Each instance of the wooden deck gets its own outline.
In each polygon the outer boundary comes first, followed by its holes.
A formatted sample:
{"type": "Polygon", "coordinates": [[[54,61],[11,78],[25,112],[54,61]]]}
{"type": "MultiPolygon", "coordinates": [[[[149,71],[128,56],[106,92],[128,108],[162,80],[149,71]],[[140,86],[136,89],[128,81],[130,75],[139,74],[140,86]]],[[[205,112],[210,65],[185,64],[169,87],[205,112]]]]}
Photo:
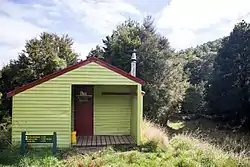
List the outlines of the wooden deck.
{"type": "Polygon", "coordinates": [[[132,136],[126,135],[111,135],[113,136],[105,135],[96,135],[94,136],[77,136],[77,143],[73,145],[75,146],[82,147],[92,147],[101,146],[118,145],[130,145],[135,144],[134,139],[133,140],[132,136]]]}

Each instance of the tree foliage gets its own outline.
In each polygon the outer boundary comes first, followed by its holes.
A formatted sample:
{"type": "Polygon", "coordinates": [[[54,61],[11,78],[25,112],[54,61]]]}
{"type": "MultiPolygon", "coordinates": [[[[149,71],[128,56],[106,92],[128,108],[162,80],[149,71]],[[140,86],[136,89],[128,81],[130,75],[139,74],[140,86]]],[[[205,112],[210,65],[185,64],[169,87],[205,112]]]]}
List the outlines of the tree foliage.
{"type": "Polygon", "coordinates": [[[98,45],[97,45],[95,49],[91,49],[91,50],[88,55],[87,58],[94,57],[101,59],[105,58],[104,57],[104,51],[102,47],[98,45]]]}
{"type": "Polygon", "coordinates": [[[226,117],[228,121],[236,125],[242,124],[249,125],[250,119],[250,101],[249,103],[250,95],[250,86],[249,88],[250,79],[250,24],[247,24],[244,20],[235,26],[229,37],[224,39],[222,47],[219,51],[218,55],[215,60],[213,75],[213,79],[211,82],[211,88],[209,94],[210,105],[212,110],[214,114],[218,115],[222,115],[226,117]]]}
{"type": "Polygon", "coordinates": [[[217,39],[217,40],[205,43],[194,48],[190,48],[184,51],[181,51],[180,54],[184,54],[187,60],[187,64],[185,66],[185,70],[189,77],[189,80],[191,84],[198,84],[202,82],[206,82],[210,80],[213,69],[214,60],[217,55],[218,51],[221,47],[222,39],[217,39]]]}
{"type": "MultiPolygon", "coordinates": [[[[97,45],[96,48],[92,49],[87,57],[97,57],[106,61],[111,64],[120,68],[127,72],[130,72],[130,64],[132,52],[136,49],[137,57],[137,76],[147,82],[143,88],[146,93],[144,97],[144,116],[158,123],[165,125],[169,117],[174,114],[181,112],[197,114],[204,114],[212,116],[220,116],[223,124],[242,125],[250,125],[250,91],[249,87],[250,79],[250,25],[244,21],[238,23],[228,37],[226,37],[205,43],[196,47],[183,50],[176,52],[170,45],[167,38],[158,33],[154,25],[154,21],[152,17],[146,16],[142,24],[130,19],[121,24],[116,27],[111,34],[102,39],[102,45],[97,45]]],[[[0,96],[1,97],[0,111],[6,111],[10,109],[10,102],[6,97],[6,93],[14,88],[31,82],[44,76],[76,63],[78,55],[72,51],[73,40],[66,35],[60,36],[55,34],[43,33],[38,38],[34,38],[28,41],[16,60],[11,60],[9,64],[5,66],[1,69],[0,86],[0,96]]],[[[0,117],[7,113],[1,112],[0,117]]]]}
{"type": "MultiPolygon", "coordinates": [[[[128,20],[116,28],[111,35],[103,39],[104,51],[103,58],[110,63],[128,72],[130,71],[130,67],[131,55],[134,49],[136,49],[137,55],[137,76],[146,81],[146,85],[144,87],[146,94],[144,98],[144,112],[145,116],[160,123],[165,123],[169,116],[181,110],[181,103],[184,97],[183,97],[188,84],[186,76],[183,70],[183,58],[177,58],[167,39],[159,34],[156,33],[152,18],[148,16],[144,20],[142,25],[132,20],[128,20]]],[[[100,53],[98,48],[94,51],[92,50],[90,54],[95,53],[100,53]]]]}
{"type": "Polygon", "coordinates": [[[216,39],[218,40],[208,42],[198,46],[194,48],[189,48],[185,50],[179,52],[178,54],[186,59],[185,67],[184,68],[185,72],[188,76],[188,79],[191,85],[189,89],[187,90],[185,99],[183,104],[183,108],[184,112],[196,114],[201,114],[201,113],[205,114],[209,111],[208,104],[207,94],[208,92],[209,82],[211,81],[213,70],[214,72],[214,61],[217,56],[218,52],[218,51],[221,47],[223,39],[216,39]]]}
{"type": "Polygon", "coordinates": [[[9,64],[3,67],[1,71],[0,86],[0,92],[3,94],[2,103],[0,110],[10,110],[10,102],[6,97],[6,93],[10,91],[14,88],[29,83],[42,77],[43,76],[50,74],[68,66],[76,63],[77,61],[78,55],[72,51],[73,40],[66,35],[61,36],[61,37],[55,34],[46,33],[42,33],[38,38],[34,38],[26,42],[24,50],[19,53],[17,60],[11,60],[9,64]]]}

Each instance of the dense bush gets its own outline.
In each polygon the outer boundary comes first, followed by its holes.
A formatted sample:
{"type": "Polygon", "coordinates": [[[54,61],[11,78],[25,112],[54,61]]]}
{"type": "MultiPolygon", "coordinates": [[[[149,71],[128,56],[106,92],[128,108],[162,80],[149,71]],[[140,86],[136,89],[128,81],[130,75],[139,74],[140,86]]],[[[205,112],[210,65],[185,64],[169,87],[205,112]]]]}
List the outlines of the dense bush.
{"type": "Polygon", "coordinates": [[[11,146],[11,121],[10,117],[3,117],[2,121],[0,123],[0,149],[7,148],[11,146]]]}

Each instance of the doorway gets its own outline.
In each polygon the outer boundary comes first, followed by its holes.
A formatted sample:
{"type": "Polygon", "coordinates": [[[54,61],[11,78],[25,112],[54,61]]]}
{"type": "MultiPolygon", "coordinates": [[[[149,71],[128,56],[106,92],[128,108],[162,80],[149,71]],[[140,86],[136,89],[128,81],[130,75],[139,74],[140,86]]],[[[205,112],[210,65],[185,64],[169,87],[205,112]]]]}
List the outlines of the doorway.
{"type": "Polygon", "coordinates": [[[77,133],[78,136],[92,136],[93,134],[93,86],[87,85],[73,85],[72,87],[73,91],[74,107],[74,129],[77,133]]]}

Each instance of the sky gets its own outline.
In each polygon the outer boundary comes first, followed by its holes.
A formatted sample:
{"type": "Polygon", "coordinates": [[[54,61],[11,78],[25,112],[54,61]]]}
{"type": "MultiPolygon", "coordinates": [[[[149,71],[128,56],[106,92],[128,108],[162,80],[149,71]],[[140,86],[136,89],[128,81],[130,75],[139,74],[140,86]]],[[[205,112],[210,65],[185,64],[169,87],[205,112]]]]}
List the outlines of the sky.
{"type": "Polygon", "coordinates": [[[32,38],[37,37],[40,33],[45,31],[60,34],[58,35],[67,34],[74,40],[73,50],[80,54],[82,59],[85,59],[90,50],[98,44],[101,44],[102,40],[106,35],[110,35],[117,25],[129,18],[142,22],[145,16],[150,15],[154,18],[157,31],[168,38],[171,46],[178,50],[196,46],[205,42],[213,40],[228,35],[233,28],[235,24],[244,19],[245,21],[250,22],[250,0],[0,0],[0,68],[11,60],[17,58],[18,53],[22,51],[26,41],[32,38]]]}

